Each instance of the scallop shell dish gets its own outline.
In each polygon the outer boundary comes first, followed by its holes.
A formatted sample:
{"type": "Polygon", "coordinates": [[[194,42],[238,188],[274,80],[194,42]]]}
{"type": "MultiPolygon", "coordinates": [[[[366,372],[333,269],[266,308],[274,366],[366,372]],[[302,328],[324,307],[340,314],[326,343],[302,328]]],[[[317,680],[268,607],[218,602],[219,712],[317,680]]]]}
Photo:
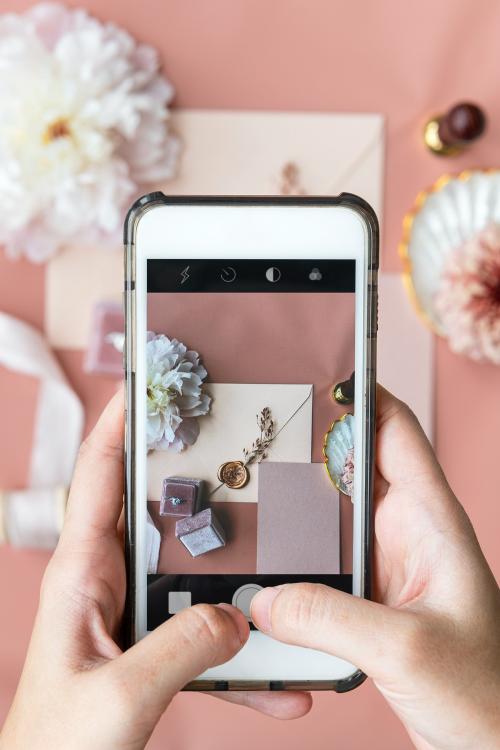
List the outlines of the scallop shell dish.
{"type": "Polygon", "coordinates": [[[338,490],[352,498],[353,492],[354,468],[354,416],[349,413],[334,422],[325,437],[324,448],[324,453],[328,474],[338,490]]]}
{"type": "Polygon", "coordinates": [[[430,191],[419,194],[414,210],[405,218],[403,239],[400,249],[405,267],[404,274],[407,288],[420,313],[435,332],[447,338],[451,349],[475,360],[500,364],[500,170],[465,172],[456,177],[443,176],[430,191]]]}

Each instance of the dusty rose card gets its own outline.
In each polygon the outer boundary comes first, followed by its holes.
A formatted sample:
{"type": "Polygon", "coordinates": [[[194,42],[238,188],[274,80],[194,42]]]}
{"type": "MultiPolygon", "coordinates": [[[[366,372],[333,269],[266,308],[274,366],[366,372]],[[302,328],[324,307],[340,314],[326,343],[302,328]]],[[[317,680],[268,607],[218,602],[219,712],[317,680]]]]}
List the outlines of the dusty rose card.
{"type": "Polygon", "coordinates": [[[335,574],[340,572],[339,494],[329,478],[324,464],[307,464],[263,462],[259,468],[259,489],[257,535],[257,574],[335,574]]]}

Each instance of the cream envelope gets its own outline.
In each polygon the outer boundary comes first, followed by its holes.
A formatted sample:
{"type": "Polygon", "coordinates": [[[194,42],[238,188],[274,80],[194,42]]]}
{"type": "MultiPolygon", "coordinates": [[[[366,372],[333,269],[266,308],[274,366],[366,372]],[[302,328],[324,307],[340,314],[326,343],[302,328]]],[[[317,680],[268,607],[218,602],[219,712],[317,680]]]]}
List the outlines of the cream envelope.
{"type": "MultiPolygon", "coordinates": [[[[172,115],[172,125],[184,142],[177,179],[159,187],[171,194],[271,195],[286,192],[331,195],[347,190],[360,195],[370,202],[380,217],[382,213],[382,188],[384,155],[383,118],[380,114],[350,114],[176,110],[172,115]]],[[[67,349],[83,349],[87,346],[91,308],[99,300],[119,300],[123,286],[123,264],[121,248],[76,245],[67,248],[48,263],[46,277],[45,329],[52,347],[67,349]]]]}
{"type": "Polygon", "coordinates": [[[265,195],[282,193],[287,189],[293,193],[302,191],[311,195],[335,195],[343,191],[352,192],[363,196],[381,217],[382,209],[382,185],[384,150],[384,120],[381,114],[358,114],[177,110],[172,114],[172,124],[184,142],[181,167],[178,178],[165,186],[170,194],[191,194],[195,188],[198,194],[236,194],[265,195]]]}
{"type": "MultiPolygon", "coordinates": [[[[165,451],[153,451],[148,456],[147,470],[148,476],[148,500],[160,500],[163,479],[169,476],[180,476],[206,480],[209,493],[218,486],[217,470],[225,461],[242,459],[243,449],[250,447],[259,434],[255,416],[268,405],[276,422],[277,434],[268,451],[268,458],[274,462],[284,461],[288,462],[311,463],[312,422],[312,405],[313,397],[311,385],[279,384],[208,384],[207,389],[213,399],[209,415],[200,418],[200,434],[196,443],[180,453],[165,451]]],[[[224,486],[210,496],[210,502],[257,502],[258,486],[258,465],[249,465],[250,481],[241,489],[229,489],[224,486]]]]}

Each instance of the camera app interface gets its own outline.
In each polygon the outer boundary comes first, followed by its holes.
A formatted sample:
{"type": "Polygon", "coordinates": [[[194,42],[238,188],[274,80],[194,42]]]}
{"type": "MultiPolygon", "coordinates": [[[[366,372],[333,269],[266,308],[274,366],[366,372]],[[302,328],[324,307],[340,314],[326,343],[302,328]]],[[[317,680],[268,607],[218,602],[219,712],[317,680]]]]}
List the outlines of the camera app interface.
{"type": "Polygon", "coordinates": [[[241,608],[248,617],[251,598],[261,587],[295,581],[317,581],[348,591],[352,588],[352,508],[354,456],[355,264],[353,260],[318,261],[264,260],[149,260],[147,310],[147,523],[148,629],[152,629],[181,609],[195,603],[227,601],[241,608]]]}

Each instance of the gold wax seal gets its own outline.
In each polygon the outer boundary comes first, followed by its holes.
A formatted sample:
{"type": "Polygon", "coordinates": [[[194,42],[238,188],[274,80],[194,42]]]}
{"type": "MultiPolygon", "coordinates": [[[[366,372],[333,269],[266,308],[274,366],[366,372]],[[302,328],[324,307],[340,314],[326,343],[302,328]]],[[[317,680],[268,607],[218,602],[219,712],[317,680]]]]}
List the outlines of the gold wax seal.
{"type": "Polygon", "coordinates": [[[223,463],[219,468],[217,474],[219,481],[226,485],[228,488],[237,489],[244,487],[247,483],[249,479],[249,473],[247,468],[242,461],[235,460],[223,463]]]}

